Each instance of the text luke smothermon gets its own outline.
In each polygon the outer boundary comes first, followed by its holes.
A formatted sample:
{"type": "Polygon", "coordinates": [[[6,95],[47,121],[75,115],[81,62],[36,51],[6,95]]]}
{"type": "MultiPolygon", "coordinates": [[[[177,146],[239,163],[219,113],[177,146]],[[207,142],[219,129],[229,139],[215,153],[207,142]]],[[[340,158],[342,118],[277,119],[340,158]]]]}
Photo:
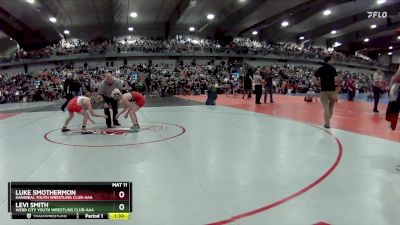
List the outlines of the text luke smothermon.
{"type": "Polygon", "coordinates": [[[15,194],[18,196],[35,195],[53,195],[51,196],[58,195],[72,195],[70,196],[76,195],[76,190],[15,190],[15,194]]]}

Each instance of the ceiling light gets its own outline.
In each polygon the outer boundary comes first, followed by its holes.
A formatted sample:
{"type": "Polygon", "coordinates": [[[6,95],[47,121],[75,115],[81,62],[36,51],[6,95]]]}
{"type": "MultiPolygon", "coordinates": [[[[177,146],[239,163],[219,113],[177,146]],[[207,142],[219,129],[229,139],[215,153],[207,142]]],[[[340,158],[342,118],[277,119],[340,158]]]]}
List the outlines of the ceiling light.
{"type": "Polygon", "coordinates": [[[70,35],[70,31],[68,30],[64,30],[64,34],[68,35],[69,33],[70,35]]]}
{"type": "Polygon", "coordinates": [[[246,0],[239,0],[240,3],[242,3],[246,2],[246,0]]]}
{"type": "Polygon", "coordinates": [[[336,30],[332,30],[331,33],[332,34],[336,34],[338,32],[336,30]]]}
{"type": "Polygon", "coordinates": [[[133,31],[135,29],[133,27],[129,27],[128,30],[129,31],[133,31]]]}
{"type": "Polygon", "coordinates": [[[370,29],[374,29],[378,26],[376,24],[372,24],[370,27],[372,28],[370,29]]]}
{"type": "Polygon", "coordinates": [[[50,17],[49,20],[50,22],[55,23],[57,22],[57,19],[54,17],[50,17]]]}
{"type": "Polygon", "coordinates": [[[331,14],[331,10],[327,9],[328,10],[323,11],[323,15],[327,16],[331,14]]]}
{"type": "Polygon", "coordinates": [[[139,15],[135,12],[131,12],[130,15],[130,17],[135,18],[139,15]]]}
{"type": "Polygon", "coordinates": [[[289,22],[285,21],[284,20],[281,24],[282,27],[285,27],[289,25],[289,22]]]}
{"type": "Polygon", "coordinates": [[[10,38],[10,41],[14,41],[13,40],[10,36],[9,40],[10,38]]]}
{"type": "Polygon", "coordinates": [[[304,36],[300,36],[299,39],[300,40],[304,40],[305,37],[304,36]]]}
{"type": "Polygon", "coordinates": [[[34,0],[26,0],[26,2],[29,2],[27,3],[33,4],[34,2],[34,0]]]}
{"type": "Polygon", "coordinates": [[[193,26],[189,28],[189,31],[193,32],[194,30],[195,32],[195,26],[194,28],[193,26]]]}
{"type": "Polygon", "coordinates": [[[364,41],[365,42],[369,42],[369,38],[365,38],[364,41]]]}
{"type": "Polygon", "coordinates": [[[377,4],[382,4],[386,2],[386,0],[377,0],[377,4]]]}
{"type": "Polygon", "coordinates": [[[338,47],[342,45],[343,44],[339,42],[335,42],[333,46],[334,47],[338,47]]]}
{"type": "Polygon", "coordinates": [[[215,15],[213,14],[208,14],[207,17],[208,20],[213,20],[215,17],[215,15]]]}
{"type": "Polygon", "coordinates": [[[392,52],[388,52],[388,55],[392,55],[392,52]]]}
{"type": "Polygon", "coordinates": [[[258,31],[254,31],[253,30],[252,35],[257,35],[258,33],[258,31]]]}
{"type": "Polygon", "coordinates": [[[397,39],[400,40],[400,36],[398,36],[397,39]]]}
{"type": "Polygon", "coordinates": [[[389,46],[389,50],[392,50],[393,48],[393,46],[389,46]]]}

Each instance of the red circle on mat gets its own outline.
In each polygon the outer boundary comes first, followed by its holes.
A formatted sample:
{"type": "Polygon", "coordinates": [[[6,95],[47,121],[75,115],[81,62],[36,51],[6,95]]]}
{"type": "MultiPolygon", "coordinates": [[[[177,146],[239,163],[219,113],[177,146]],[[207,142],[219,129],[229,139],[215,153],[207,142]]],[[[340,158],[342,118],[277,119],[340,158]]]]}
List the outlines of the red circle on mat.
{"type": "MultiPolygon", "coordinates": [[[[338,149],[338,154],[334,163],[330,166],[328,170],[324,172],[321,176],[310,184],[296,192],[289,195],[275,202],[266,205],[259,208],[238,214],[226,219],[206,224],[209,225],[223,225],[235,222],[242,219],[267,211],[280,205],[292,200],[309,191],[313,188],[321,183],[336,169],[340,162],[342,158],[343,151],[343,147],[341,142],[338,137],[334,135],[329,131],[320,127],[302,122],[299,122],[306,125],[314,127],[321,130],[326,133],[336,142],[338,149]]],[[[263,114],[238,113],[230,112],[212,112],[215,113],[224,113],[239,114],[249,116],[258,116],[263,114]]],[[[182,127],[177,125],[169,124],[170,125],[177,126],[182,129],[182,133],[176,136],[168,138],[169,139],[182,135],[186,130],[182,127]]],[[[192,110],[186,112],[209,112],[207,111],[200,111],[192,110]]],[[[296,121],[296,120],[284,118],[281,118],[292,121],[296,121]]],[[[55,130],[48,132],[45,136],[46,140],[51,141],[46,138],[47,134],[55,130]]],[[[274,117],[280,118],[279,116],[275,115],[274,117]]],[[[178,112],[184,112],[183,110],[178,112]]],[[[154,142],[163,141],[161,140],[157,141],[154,142]]],[[[92,145],[87,147],[93,147],[92,145]]],[[[145,144],[144,142],[140,144],[145,144]]],[[[131,145],[136,145],[135,143],[131,145]]],[[[107,147],[106,145],[102,147],[107,147]]]]}
{"type": "MultiPolygon", "coordinates": [[[[338,154],[333,164],[329,168],[328,170],[324,172],[321,176],[310,184],[294,193],[291,194],[275,202],[266,205],[259,208],[238,214],[226,219],[206,224],[207,225],[223,225],[235,222],[242,219],[253,216],[260,213],[267,211],[280,205],[292,200],[309,191],[313,188],[321,183],[336,169],[340,162],[342,158],[343,152],[343,147],[340,139],[333,134],[328,130],[308,123],[300,122],[306,125],[314,127],[321,130],[321,131],[326,133],[336,142],[338,149],[338,154]]],[[[222,113],[239,114],[249,116],[259,116],[263,114],[254,114],[237,112],[212,112],[215,113],[222,113]]],[[[292,121],[298,122],[297,120],[279,117],[277,114],[271,117],[275,117],[292,121]]],[[[190,112],[208,112],[206,111],[201,111],[191,110],[190,112]]],[[[262,115],[265,116],[270,116],[268,115],[262,115]]]]}
{"type": "Polygon", "coordinates": [[[51,133],[55,132],[56,131],[60,132],[61,128],[59,128],[49,131],[44,135],[44,139],[48,141],[53,143],[67,146],[82,147],[95,147],[99,148],[104,147],[118,147],[129,146],[147,144],[159,142],[175,138],[185,133],[186,129],[183,127],[179,125],[166,123],[150,122],[145,122],[148,123],[154,123],[168,126],[172,126],[178,128],[180,131],[176,134],[163,138],[161,138],[157,140],[140,142],[138,143],[121,144],[101,145],[95,145],[75,144],[66,143],[56,140],[54,140],[49,137],[51,133]]]}
{"type": "Polygon", "coordinates": [[[321,130],[329,135],[333,138],[336,143],[338,147],[338,153],[337,157],[335,161],[325,173],[316,180],[307,186],[298,191],[287,196],[275,202],[266,205],[262,207],[239,214],[223,220],[206,224],[207,225],[223,225],[235,222],[241,219],[255,215],[269,210],[296,198],[305,193],[309,191],[313,188],[319,184],[329,176],[337,167],[342,159],[343,149],[341,141],[329,131],[314,125],[306,124],[307,125],[317,128],[321,130]]]}

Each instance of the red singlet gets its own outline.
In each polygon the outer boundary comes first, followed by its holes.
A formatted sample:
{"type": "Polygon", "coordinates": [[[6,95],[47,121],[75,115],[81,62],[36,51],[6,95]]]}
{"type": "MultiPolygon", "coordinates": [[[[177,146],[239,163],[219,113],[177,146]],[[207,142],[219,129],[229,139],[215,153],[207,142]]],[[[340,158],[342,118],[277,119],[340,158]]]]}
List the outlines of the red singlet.
{"type": "Polygon", "coordinates": [[[144,106],[145,102],[145,95],[144,97],[141,93],[137,92],[132,92],[131,95],[132,95],[132,99],[130,100],[134,101],[136,105],[140,108],[143,106],[144,106]]]}

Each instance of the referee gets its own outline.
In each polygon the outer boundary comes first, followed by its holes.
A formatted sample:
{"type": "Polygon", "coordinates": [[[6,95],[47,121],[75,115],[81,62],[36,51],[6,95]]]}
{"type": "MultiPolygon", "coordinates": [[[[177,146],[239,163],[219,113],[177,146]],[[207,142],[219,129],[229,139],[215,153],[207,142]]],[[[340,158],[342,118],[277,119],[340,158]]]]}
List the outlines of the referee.
{"type": "Polygon", "coordinates": [[[114,78],[112,74],[108,72],[108,73],[105,74],[105,78],[99,85],[98,90],[98,94],[102,96],[105,103],[104,106],[104,114],[109,117],[106,120],[107,127],[111,129],[111,123],[110,104],[113,112],[113,125],[116,126],[121,126],[116,118],[117,113],[118,115],[118,101],[114,99],[111,95],[112,91],[116,89],[122,90],[122,84],[120,80],[115,78],[114,78]]]}

